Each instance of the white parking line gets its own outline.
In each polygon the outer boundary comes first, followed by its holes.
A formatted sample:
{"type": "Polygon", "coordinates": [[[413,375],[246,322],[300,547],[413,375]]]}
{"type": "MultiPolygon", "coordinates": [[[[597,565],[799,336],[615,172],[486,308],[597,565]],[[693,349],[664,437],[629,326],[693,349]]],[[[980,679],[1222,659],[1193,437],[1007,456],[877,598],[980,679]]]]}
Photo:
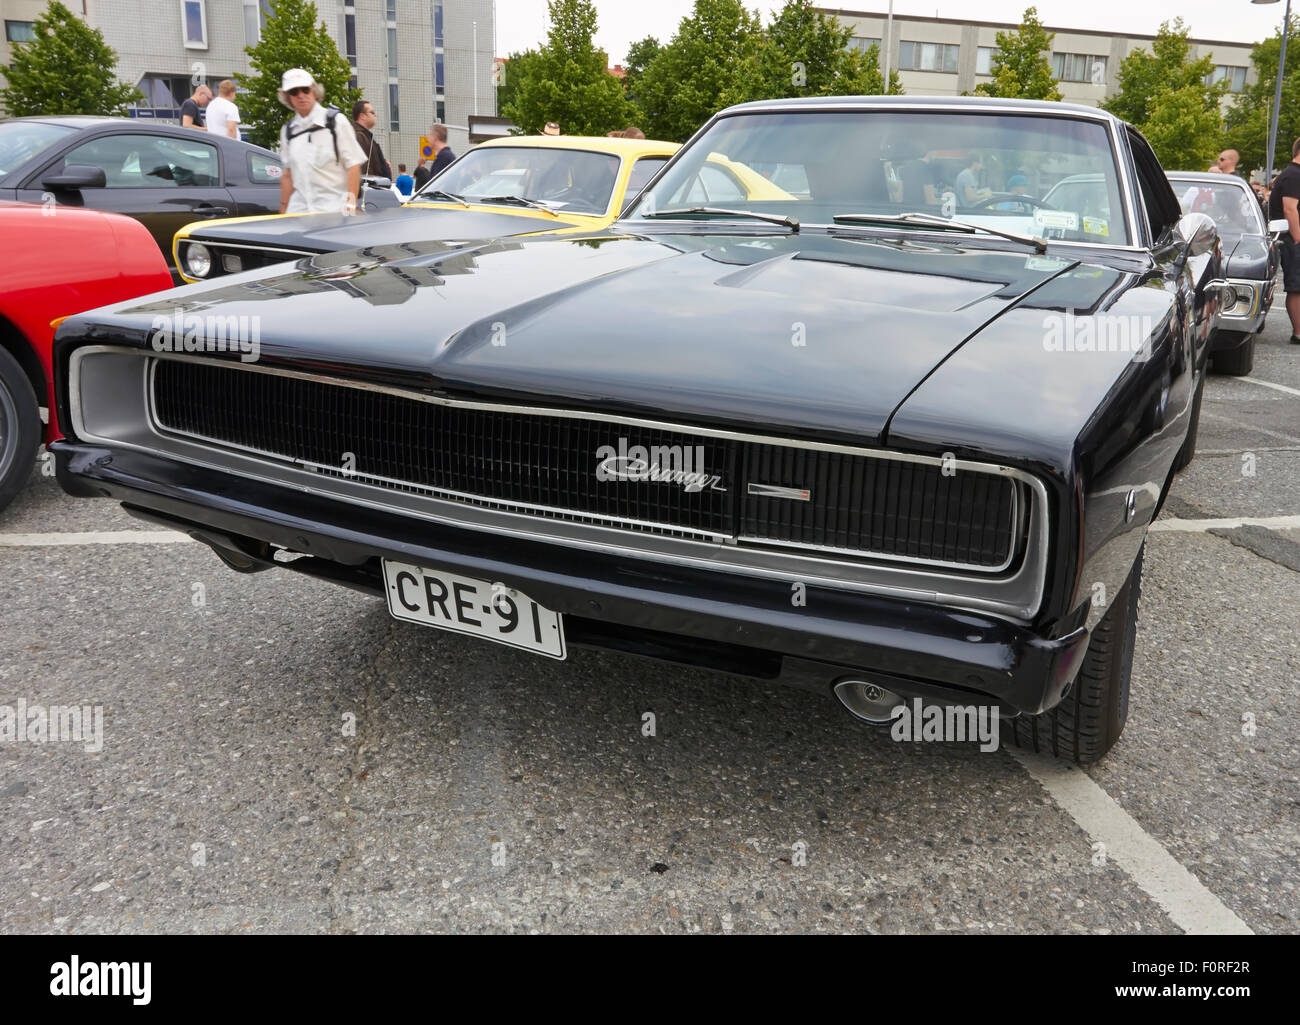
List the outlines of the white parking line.
{"type": "Polygon", "coordinates": [[[1239,381],[1277,390],[1295,396],[1300,397],[1300,389],[1293,388],[1288,386],[1248,376],[1234,378],[1239,381]]]}
{"type": "Polygon", "coordinates": [[[1007,750],[1093,840],[1102,842],[1107,858],[1113,858],[1135,883],[1159,904],[1171,920],[1188,934],[1254,934],[1251,929],[1152,837],[1087,774],[1071,764],[1011,748],[1007,750]]]}
{"type": "Polygon", "coordinates": [[[1245,526],[1257,526],[1269,529],[1282,530],[1300,529],[1300,515],[1289,516],[1228,518],[1212,519],[1184,519],[1172,517],[1157,520],[1150,524],[1149,530],[1157,532],[1203,532],[1215,529],[1233,529],[1245,526]]]}
{"type": "Polygon", "coordinates": [[[0,534],[0,547],[33,547],[83,545],[101,545],[131,543],[144,544],[192,543],[192,539],[186,535],[175,531],[100,531],[94,532],[25,533],[0,534]]]}

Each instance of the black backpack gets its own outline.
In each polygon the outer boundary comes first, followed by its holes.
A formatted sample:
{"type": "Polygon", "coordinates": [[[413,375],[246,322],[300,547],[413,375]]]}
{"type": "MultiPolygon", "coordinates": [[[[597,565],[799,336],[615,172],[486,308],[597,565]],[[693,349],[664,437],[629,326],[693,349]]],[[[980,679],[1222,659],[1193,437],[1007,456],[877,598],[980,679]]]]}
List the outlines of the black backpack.
{"type": "Polygon", "coordinates": [[[337,136],[334,132],[335,121],[340,112],[337,108],[328,106],[324,125],[313,125],[295,132],[290,127],[294,119],[290,118],[283,127],[285,133],[286,145],[295,138],[310,134],[316,131],[324,129],[329,131],[334,146],[336,161],[340,161],[337,136]]]}

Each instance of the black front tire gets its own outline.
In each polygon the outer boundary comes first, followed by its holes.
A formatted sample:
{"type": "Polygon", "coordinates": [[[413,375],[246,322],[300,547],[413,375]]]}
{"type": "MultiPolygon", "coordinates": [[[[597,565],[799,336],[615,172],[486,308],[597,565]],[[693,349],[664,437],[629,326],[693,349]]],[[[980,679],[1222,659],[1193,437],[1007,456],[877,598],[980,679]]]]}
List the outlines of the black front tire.
{"type": "Polygon", "coordinates": [[[1059,704],[1051,710],[1034,716],[1021,716],[1011,721],[1013,741],[1017,746],[1071,760],[1081,765],[1094,763],[1104,756],[1118,740],[1127,719],[1144,548],[1139,553],[1129,577],[1102,619],[1093,631],[1080,674],[1059,704]]]}
{"type": "Polygon", "coordinates": [[[1246,376],[1252,372],[1255,349],[1255,336],[1242,333],[1235,333],[1227,337],[1243,339],[1240,344],[1231,349],[1216,353],[1211,358],[1213,371],[1220,374],[1235,376],[1246,376]]]}
{"type": "Polygon", "coordinates": [[[5,508],[29,479],[40,439],[41,425],[37,400],[31,384],[22,368],[9,352],[0,347],[0,510],[5,508]]]}

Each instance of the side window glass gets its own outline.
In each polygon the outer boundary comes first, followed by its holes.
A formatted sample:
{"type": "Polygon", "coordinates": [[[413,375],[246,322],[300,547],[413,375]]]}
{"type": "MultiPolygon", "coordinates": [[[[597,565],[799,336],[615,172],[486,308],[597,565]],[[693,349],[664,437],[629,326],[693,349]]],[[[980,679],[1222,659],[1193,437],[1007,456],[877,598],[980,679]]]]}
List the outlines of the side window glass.
{"type": "Polygon", "coordinates": [[[88,142],[68,153],[63,160],[64,166],[76,164],[100,167],[105,173],[107,188],[141,188],[214,186],[219,184],[218,158],[216,148],[204,142],[141,134],[123,134],[102,137],[88,142]]]}

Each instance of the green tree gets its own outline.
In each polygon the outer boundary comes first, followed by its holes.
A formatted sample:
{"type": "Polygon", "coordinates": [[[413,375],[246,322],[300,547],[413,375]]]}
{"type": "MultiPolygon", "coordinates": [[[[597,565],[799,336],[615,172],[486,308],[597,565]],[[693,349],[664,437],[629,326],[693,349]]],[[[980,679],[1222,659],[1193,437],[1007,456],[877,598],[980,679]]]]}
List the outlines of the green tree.
{"type": "Polygon", "coordinates": [[[992,81],[977,84],[975,91],[976,95],[1060,101],[1062,98],[1047,55],[1055,35],[1046,31],[1037,16],[1036,7],[1029,7],[1025,12],[1019,29],[1013,32],[999,31],[996,35],[997,51],[991,62],[992,81]]]}
{"type": "Polygon", "coordinates": [[[244,92],[239,99],[241,118],[252,142],[270,148],[277,147],[280,128],[293,113],[277,100],[282,74],[290,68],[300,67],[310,72],[323,87],[325,104],[336,107],[350,117],[352,104],[362,97],[361,90],[350,88],[351,68],[329,33],[312,0],[276,0],[273,13],[268,19],[257,44],[246,49],[253,75],[236,74],[235,79],[244,92]]]}
{"type": "Polygon", "coordinates": [[[637,99],[639,82],[642,74],[652,61],[660,52],[663,46],[652,35],[630,45],[624,65],[625,75],[623,82],[625,93],[634,103],[637,99]]]}
{"type": "MultiPolygon", "coordinates": [[[[874,47],[865,52],[848,48],[853,31],[813,6],[812,0],[786,0],[784,7],[774,14],[772,23],[761,36],[750,57],[737,71],[733,85],[723,93],[723,105],[748,100],[803,96],[864,95],[884,92],[883,76],[879,67],[879,48],[874,47]]],[[[895,72],[891,73],[892,92],[903,92],[895,72]]]]}
{"type": "Polygon", "coordinates": [[[650,138],[682,142],[718,109],[737,99],[736,70],[751,67],[763,34],[757,13],[747,10],[739,0],[695,0],[692,14],[682,19],[675,34],[639,77],[637,101],[641,111],[639,123],[650,138]]]}
{"type": "Polygon", "coordinates": [[[541,53],[535,48],[519,52],[510,53],[500,70],[496,96],[497,100],[497,110],[504,114],[506,106],[515,104],[519,93],[519,86],[531,74],[535,74],[536,65],[541,53]]]}
{"type": "Polygon", "coordinates": [[[1219,149],[1222,136],[1222,120],[1217,104],[1207,106],[1204,102],[1205,84],[1199,81],[1179,88],[1160,90],[1149,103],[1147,120],[1140,127],[1164,168],[1202,171],[1211,163],[1219,149]]]}
{"type": "Polygon", "coordinates": [[[12,64],[0,67],[7,83],[0,91],[0,104],[10,116],[38,115],[123,115],[130,104],[144,97],[136,87],[116,79],[117,54],[105,42],[101,31],[91,28],[56,0],[52,0],[47,8],[33,23],[35,38],[28,42],[13,44],[12,64]]]}
{"type": "Polygon", "coordinates": [[[1203,171],[1221,146],[1223,130],[1220,102],[1228,83],[1206,84],[1215,64],[1212,55],[1192,60],[1188,29],[1180,19],[1162,24],[1150,50],[1137,49],[1122,60],[1118,76],[1120,90],[1100,106],[1129,122],[1146,136],[1164,167],[1203,171]]]}
{"type": "MultiPolygon", "coordinates": [[[[1276,33],[1253,48],[1251,58],[1257,72],[1257,81],[1238,96],[1226,115],[1226,145],[1239,151],[1243,168],[1263,168],[1266,162],[1267,143],[1270,129],[1281,42],[1281,28],[1276,33]]],[[[1281,168],[1290,160],[1291,146],[1300,133],[1300,18],[1293,17],[1288,33],[1287,58],[1284,73],[1275,159],[1276,168],[1281,168]]]]}
{"type": "Polygon", "coordinates": [[[625,96],[621,81],[609,73],[607,55],[596,48],[593,41],[597,26],[597,16],[593,0],[548,0],[550,21],[547,42],[529,63],[514,96],[501,112],[527,133],[539,133],[548,121],[558,121],[563,132],[570,135],[603,135],[611,130],[623,128],[633,120],[634,108],[625,96]]]}

